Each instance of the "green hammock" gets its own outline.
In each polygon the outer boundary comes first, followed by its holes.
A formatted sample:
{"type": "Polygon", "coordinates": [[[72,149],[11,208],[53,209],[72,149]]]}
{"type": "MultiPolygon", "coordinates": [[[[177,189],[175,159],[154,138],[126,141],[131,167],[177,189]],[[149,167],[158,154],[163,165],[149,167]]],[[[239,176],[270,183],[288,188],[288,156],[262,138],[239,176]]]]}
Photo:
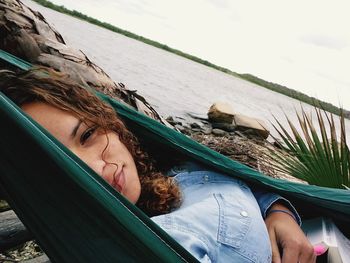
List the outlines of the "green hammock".
{"type": "MultiPolygon", "coordinates": [[[[19,217],[35,236],[41,246],[53,262],[197,262],[193,257],[137,208],[126,200],[85,164],[27,116],[4,95],[0,92],[0,184],[8,196],[8,201],[19,217]]],[[[136,136],[152,143],[166,154],[177,152],[222,172],[279,193],[288,198],[294,203],[304,218],[323,215],[333,218],[344,232],[350,221],[350,191],[299,184],[271,178],[228,158],[141,114],[102,94],[98,95],[112,105],[136,136]]],[[[0,50],[0,57],[13,64],[19,63],[23,69],[28,69],[31,65],[5,53],[0,50]]]]}

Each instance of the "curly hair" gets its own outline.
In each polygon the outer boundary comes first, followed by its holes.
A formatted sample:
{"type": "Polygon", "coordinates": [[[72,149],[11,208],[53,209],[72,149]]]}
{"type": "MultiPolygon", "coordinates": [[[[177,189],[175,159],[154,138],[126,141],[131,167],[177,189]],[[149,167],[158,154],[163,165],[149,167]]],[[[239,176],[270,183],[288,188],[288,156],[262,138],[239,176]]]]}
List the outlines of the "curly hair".
{"type": "Polygon", "coordinates": [[[180,205],[181,201],[180,189],[173,179],[164,175],[156,169],[154,162],[150,157],[146,151],[142,149],[140,144],[136,137],[128,130],[123,122],[112,107],[104,102],[95,95],[89,87],[83,87],[70,80],[68,76],[45,67],[39,67],[25,72],[17,73],[10,71],[0,71],[0,90],[12,100],[20,107],[27,103],[36,102],[44,102],[57,108],[71,113],[84,122],[88,122],[93,124],[105,131],[113,131],[117,133],[121,141],[127,148],[131,154],[135,162],[138,172],[141,185],[141,195],[136,205],[148,215],[151,216],[168,213],[180,205]]]}

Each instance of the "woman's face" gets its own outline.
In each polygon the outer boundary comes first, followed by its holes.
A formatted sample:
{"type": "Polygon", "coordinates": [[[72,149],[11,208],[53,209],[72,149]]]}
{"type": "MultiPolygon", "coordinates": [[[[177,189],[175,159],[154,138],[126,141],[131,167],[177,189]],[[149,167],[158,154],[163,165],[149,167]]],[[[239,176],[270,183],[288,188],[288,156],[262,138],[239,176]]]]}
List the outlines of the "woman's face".
{"type": "Polygon", "coordinates": [[[130,153],[123,143],[119,139],[118,135],[113,132],[104,133],[92,126],[86,124],[70,113],[41,102],[23,104],[22,109],[47,130],[63,144],[79,157],[99,175],[103,178],[114,188],[133,203],[136,203],[140,195],[141,189],[140,183],[135,163],[130,153]]]}

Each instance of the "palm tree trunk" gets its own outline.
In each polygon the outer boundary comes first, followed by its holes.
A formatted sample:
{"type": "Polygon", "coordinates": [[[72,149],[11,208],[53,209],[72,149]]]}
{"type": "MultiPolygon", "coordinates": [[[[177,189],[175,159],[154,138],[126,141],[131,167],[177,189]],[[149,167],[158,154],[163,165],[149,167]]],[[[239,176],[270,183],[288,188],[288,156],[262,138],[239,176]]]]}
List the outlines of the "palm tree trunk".
{"type": "MultiPolygon", "coordinates": [[[[127,89],[123,83],[115,83],[102,69],[91,61],[82,51],[74,49],[66,45],[63,38],[45,19],[39,12],[34,11],[18,0],[0,0],[0,48],[35,65],[47,66],[52,68],[61,72],[69,73],[70,77],[84,86],[88,85],[96,90],[104,93],[124,102],[135,109],[169,126],[170,126],[143,97],[139,95],[134,91],[127,89]]],[[[10,65],[6,65],[2,63],[1,67],[10,68],[10,65]]]]}

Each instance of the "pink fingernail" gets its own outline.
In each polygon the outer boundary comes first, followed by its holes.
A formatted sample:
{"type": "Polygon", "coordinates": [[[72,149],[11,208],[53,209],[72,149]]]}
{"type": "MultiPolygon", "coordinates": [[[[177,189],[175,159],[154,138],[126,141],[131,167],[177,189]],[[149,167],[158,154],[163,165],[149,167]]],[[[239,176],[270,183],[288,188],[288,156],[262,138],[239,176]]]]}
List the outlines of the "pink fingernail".
{"type": "Polygon", "coordinates": [[[314,251],[317,256],[324,254],[327,250],[327,248],[323,245],[318,245],[314,246],[314,251]]]}

